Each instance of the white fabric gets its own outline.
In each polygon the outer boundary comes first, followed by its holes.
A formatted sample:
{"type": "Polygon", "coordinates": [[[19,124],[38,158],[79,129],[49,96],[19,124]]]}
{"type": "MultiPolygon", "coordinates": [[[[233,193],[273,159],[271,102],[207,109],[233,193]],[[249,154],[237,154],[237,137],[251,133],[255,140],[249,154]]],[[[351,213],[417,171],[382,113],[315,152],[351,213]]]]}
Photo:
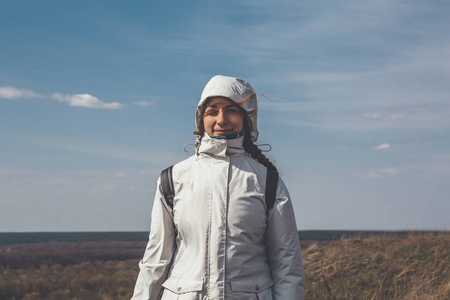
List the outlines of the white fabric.
{"type": "Polygon", "coordinates": [[[197,107],[196,116],[196,123],[197,129],[202,117],[201,113],[203,104],[207,98],[220,96],[228,98],[241,106],[247,113],[252,123],[253,128],[252,135],[252,140],[256,141],[258,137],[257,120],[257,114],[258,106],[256,94],[250,84],[246,81],[242,79],[220,75],[216,75],[208,82],[203,91],[197,107]]]}
{"type": "Polygon", "coordinates": [[[159,293],[163,290],[162,300],[173,299],[257,299],[294,300],[303,299],[303,271],[300,248],[293,208],[288,192],[280,177],[274,207],[267,216],[264,198],[267,168],[246,155],[242,145],[243,137],[232,140],[212,139],[206,135],[202,139],[198,154],[173,166],[173,177],[175,193],[173,211],[167,204],[162,193],[159,179],[152,213],[151,230],[148,244],[143,258],[139,265],[140,271],[132,299],[158,299],[159,293]]]}

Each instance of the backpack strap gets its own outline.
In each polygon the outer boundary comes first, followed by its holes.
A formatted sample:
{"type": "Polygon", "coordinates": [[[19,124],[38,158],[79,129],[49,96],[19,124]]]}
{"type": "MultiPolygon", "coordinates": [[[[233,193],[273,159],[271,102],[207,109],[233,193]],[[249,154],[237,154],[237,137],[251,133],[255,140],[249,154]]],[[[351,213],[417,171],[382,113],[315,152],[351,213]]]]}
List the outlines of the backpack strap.
{"type": "Polygon", "coordinates": [[[163,194],[166,200],[167,205],[169,205],[169,207],[173,209],[173,203],[174,195],[175,195],[173,183],[172,174],[173,165],[161,171],[161,177],[160,175],[161,181],[161,185],[163,194]]]}
{"type": "MultiPolygon", "coordinates": [[[[277,171],[271,168],[267,168],[266,185],[265,193],[265,197],[267,212],[272,209],[275,201],[279,175],[277,171]]],[[[167,205],[173,209],[173,200],[175,195],[172,176],[172,171],[173,165],[161,171],[161,185],[163,194],[166,200],[167,205]]]]}
{"type": "Polygon", "coordinates": [[[279,173],[275,170],[271,168],[267,168],[266,185],[265,194],[265,198],[267,210],[268,214],[269,210],[273,208],[276,197],[276,192],[278,183],[279,173]]]}

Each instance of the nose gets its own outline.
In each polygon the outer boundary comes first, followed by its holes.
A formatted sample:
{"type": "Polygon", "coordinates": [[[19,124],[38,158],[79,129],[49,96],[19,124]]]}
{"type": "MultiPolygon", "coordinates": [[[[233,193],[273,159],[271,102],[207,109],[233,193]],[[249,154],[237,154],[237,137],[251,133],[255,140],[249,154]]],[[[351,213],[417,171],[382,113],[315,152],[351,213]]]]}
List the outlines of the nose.
{"type": "Polygon", "coordinates": [[[217,123],[220,125],[225,125],[226,123],[226,118],[225,114],[223,110],[219,110],[217,117],[217,123]]]}

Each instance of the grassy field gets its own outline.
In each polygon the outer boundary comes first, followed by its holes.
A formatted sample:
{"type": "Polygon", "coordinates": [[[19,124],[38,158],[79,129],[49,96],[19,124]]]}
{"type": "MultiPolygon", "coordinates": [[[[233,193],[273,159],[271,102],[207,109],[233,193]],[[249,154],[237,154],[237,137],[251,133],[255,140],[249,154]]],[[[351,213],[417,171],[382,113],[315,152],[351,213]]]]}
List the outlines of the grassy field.
{"type": "MultiPolygon", "coordinates": [[[[439,300],[450,299],[450,234],[427,234],[426,235],[392,236],[379,236],[364,238],[349,238],[334,242],[324,241],[302,243],[305,272],[306,299],[434,299],[439,300]]],[[[57,242],[30,244],[0,245],[0,299],[82,299],[86,300],[105,299],[129,299],[138,273],[137,263],[143,253],[145,241],[105,242],[57,242]]]]}
{"type": "Polygon", "coordinates": [[[450,235],[426,236],[392,237],[375,237],[364,239],[350,239],[332,243],[325,247],[312,246],[302,252],[306,275],[306,299],[402,299],[407,300],[421,299],[446,300],[450,299],[450,235]]]}

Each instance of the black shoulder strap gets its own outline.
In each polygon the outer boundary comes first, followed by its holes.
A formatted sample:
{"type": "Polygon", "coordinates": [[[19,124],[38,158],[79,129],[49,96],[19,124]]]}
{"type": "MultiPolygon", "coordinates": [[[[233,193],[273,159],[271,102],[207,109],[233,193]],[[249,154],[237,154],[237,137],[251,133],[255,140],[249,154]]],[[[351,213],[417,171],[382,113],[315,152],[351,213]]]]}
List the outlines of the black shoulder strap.
{"type": "MultiPolygon", "coordinates": [[[[271,168],[267,168],[267,170],[265,196],[267,211],[272,209],[275,201],[279,175],[277,171],[271,168]]],[[[168,205],[173,208],[174,189],[172,175],[172,171],[173,165],[161,171],[161,183],[162,191],[168,205]]]]}
{"type": "Polygon", "coordinates": [[[160,176],[161,180],[161,185],[163,194],[166,200],[166,202],[173,210],[173,201],[175,193],[174,190],[172,175],[172,170],[173,166],[170,166],[162,171],[160,176]]]}
{"type": "Polygon", "coordinates": [[[272,209],[275,201],[279,175],[277,171],[271,168],[267,168],[266,184],[265,195],[266,204],[267,210],[267,214],[270,209],[272,209]]]}

